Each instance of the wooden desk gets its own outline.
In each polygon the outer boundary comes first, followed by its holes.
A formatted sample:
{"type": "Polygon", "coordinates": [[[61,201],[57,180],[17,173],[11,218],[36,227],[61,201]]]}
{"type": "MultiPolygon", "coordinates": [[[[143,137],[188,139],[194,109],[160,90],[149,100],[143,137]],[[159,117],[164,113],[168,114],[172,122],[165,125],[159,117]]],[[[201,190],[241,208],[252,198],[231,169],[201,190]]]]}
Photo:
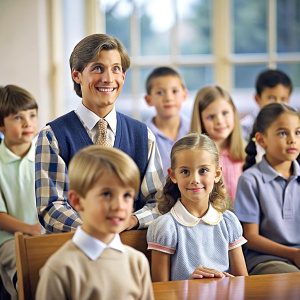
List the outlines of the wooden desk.
{"type": "Polygon", "coordinates": [[[266,300],[271,299],[289,300],[300,299],[300,273],[291,273],[289,274],[262,275],[243,277],[237,277],[231,278],[227,277],[222,279],[204,279],[180,281],[160,282],[153,283],[153,285],[155,300],[192,300],[196,299],[207,300],[218,300],[231,299],[229,300],[251,299],[255,300],[260,299],[266,300]]]}

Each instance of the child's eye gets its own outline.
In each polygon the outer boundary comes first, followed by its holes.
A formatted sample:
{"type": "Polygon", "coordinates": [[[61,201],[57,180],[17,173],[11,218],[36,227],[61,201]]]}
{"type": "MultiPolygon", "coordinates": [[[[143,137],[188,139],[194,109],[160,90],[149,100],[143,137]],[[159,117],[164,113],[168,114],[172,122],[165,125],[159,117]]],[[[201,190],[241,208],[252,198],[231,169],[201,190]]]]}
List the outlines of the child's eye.
{"type": "Polygon", "coordinates": [[[19,120],[22,118],[19,116],[15,116],[14,119],[19,120]]]}
{"type": "Polygon", "coordinates": [[[175,94],[179,92],[179,90],[175,89],[176,90],[173,90],[174,95],[175,94]]]}
{"type": "Polygon", "coordinates": [[[107,191],[108,192],[104,192],[101,194],[105,197],[109,197],[111,194],[111,192],[107,191]]]}
{"type": "Polygon", "coordinates": [[[222,113],[224,116],[230,113],[227,111],[223,111],[223,113],[222,113]]]}
{"type": "Polygon", "coordinates": [[[163,95],[165,93],[162,91],[158,91],[157,94],[159,95],[163,95]]]}
{"type": "Polygon", "coordinates": [[[124,198],[128,200],[133,198],[133,195],[130,193],[126,193],[125,195],[124,193],[124,198]]]}
{"type": "Polygon", "coordinates": [[[296,133],[296,135],[300,135],[300,130],[297,130],[296,133]]]}
{"type": "Polygon", "coordinates": [[[282,131],[277,134],[280,136],[286,136],[286,132],[282,131]]]}
{"type": "Polygon", "coordinates": [[[203,174],[209,171],[207,168],[202,168],[199,170],[199,174],[203,174]]]}
{"type": "Polygon", "coordinates": [[[37,115],[35,114],[31,114],[30,117],[30,118],[34,119],[32,118],[36,118],[37,115]]]}
{"type": "Polygon", "coordinates": [[[209,120],[211,120],[215,117],[213,115],[209,115],[207,118],[209,120]]]}
{"type": "Polygon", "coordinates": [[[179,172],[184,175],[188,175],[189,173],[189,171],[185,169],[183,169],[179,172]]]}
{"type": "Polygon", "coordinates": [[[275,101],[276,101],[276,97],[271,95],[272,96],[267,97],[270,99],[268,100],[275,101]]]}

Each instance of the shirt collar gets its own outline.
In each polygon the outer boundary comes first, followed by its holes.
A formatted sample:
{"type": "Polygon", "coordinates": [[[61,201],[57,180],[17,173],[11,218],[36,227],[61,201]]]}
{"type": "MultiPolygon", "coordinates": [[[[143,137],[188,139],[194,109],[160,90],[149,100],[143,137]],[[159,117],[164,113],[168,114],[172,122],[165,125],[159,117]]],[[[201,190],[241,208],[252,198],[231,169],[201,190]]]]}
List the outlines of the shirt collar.
{"type": "MultiPolygon", "coordinates": [[[[261,171],[264,182],[269,182],[273,180],[279,176],[283,178],[283,176],[277,172],[274,168],[270,166],[265,157],[265,154],[262,158],[261,162],[259,164],[259,168],[261,171]]],[[[300,168],[298,163],[296,162],[298,161],[294,161],[292,162],[293,166],[293,173],[292,177],[299,177],[300,175],[300,168]]]]}
{"type": "Polygon", "coordinates": [[[121,241],[119,234],[116,234],[113,240],[108,244],[106,244],[98,239],[91,236],[82,230],[81,226],[78,226],[74,235],[72,239],[73,243],[92,260],[97,260],[95,259],[99,258],[103,251],[107,248],[111,248],[121,252],[124,252],[125,250],[124,246],[121,241]]]}
{"type": "MultiPolygon", "coordinates": [[[[78,106],[76,111],[78,115],[90,131],[91,130],[92,130],[100,119],[100,117],[86,107],[84,106],[82,102],[80,102],[78,106]]],[[[104,119],[108,122],[109,127],[110,127],[114,134],[116,134],[117,120],[115,107],[115,105],[111,111],[110,111],[108,115],[106,115],[104,119]]]]}
{"type": "Polygon", "coordinates": [[[20,159],[27,160],[33,162],[35,161],[35,147],[33,143],[32,142],[29,150],[27,154],[22,158],[19,156],[13,153],[5,144],[5,139],[1,141],[0,148],[0,157],[2,162],[5,163],[11,163],[15,161],[22,160],[20,159]]]}
{"type": "Polygon", "coordinates": [[[150,128],[154,135],[158,135],[163,138],[167,138],[167,136],[156,127],[154,123],[154,116],[147,124],[148,127],[150,128]]]}
{"type": "MultiPolygon", "coordinates": [[[[182,136],[184,136],[188,131],[189,133],[190,123],[187,118],[186,118],[182,115],[180,115],[180,124],[177,137],[175,138],[177,139],[182,136]]],[[[154,123],[154,117],[153,117],[147,121],[146,122],[147,125],[155,135],[158,135],[163,138],[175,142],[172,140],[167,136],[160,130],[158,129],[154,123]]]]}
{"type": "Polygon", "coordinates": [[[202,218],[198,218],[189,213],[182,203],[181,202],[179,198],[178,200],[174,206],[172,207],[171,212],[172,216],[181,224],[189,227],[197,225],[201,220],[205,223],[211,225],[215,225],[219,223],[222,219],[222,213],[217,211],[211,204],[209,201],[209,207],[207,212],[202,218]]]}

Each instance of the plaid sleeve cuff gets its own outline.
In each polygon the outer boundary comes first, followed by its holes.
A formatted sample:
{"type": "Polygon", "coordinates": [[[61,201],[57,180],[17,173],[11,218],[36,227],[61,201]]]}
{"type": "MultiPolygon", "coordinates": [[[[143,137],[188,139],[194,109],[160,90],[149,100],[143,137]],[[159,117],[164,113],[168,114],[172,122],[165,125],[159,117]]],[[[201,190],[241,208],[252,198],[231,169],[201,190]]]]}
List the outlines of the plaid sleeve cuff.
{"type": "Polygon", "coordinates": [[[136,216],[139,222],[139,226],[138,229],[143,229],[148,227],[152,222],[155,219],[161,215],[156,204],[157,203],[148,203],[141,209],[132,214],[136,216]]]}

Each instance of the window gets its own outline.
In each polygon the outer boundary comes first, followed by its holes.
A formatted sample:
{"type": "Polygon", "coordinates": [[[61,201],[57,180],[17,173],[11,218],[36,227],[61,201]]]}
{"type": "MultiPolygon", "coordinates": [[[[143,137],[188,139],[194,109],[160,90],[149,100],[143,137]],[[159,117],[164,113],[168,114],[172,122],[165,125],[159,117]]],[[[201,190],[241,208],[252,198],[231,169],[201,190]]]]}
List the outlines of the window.
{"type": "Polygon", "coordinates": [[[125,88],[116,104],[119,110],[140,119],[145,120],[152,112],[143,99],[145,92],[145,81],[150,72],[157,66],[169,65],[178,69],[185,81],[190,94],[189,100],[183,106],[184,113],[190,115],[195,93],[201,86],[213,83],[213,66],[212,43],[212,5],[210,0],[176,0],[129,1],[125,0],[113,1],[101,1],[100,9],[104,12],[106,19],[106,33],[116,36],[122,41],[128,50],[133,64],[126,75],[125,88]]]}
{"type": "MultiPolygon", "coordinates": [[[[260,71],[268,67],[282,69],[292,78],[294,89],[291,99],[291,104],[300,108],[296,100],[300,95],[300,27],[300,0],[196,0],[98,0],[99,13],[102,24],[101,31],[118,37],[127,48],[131,58],[131,67],[127,73],[123,90],[116,104],[118,110],[139,119],[144,120],[156,112],[148,107],[144,101],[145,89],[145,80],[154,67],[165,65],[177,68],[182,75],[189,91],[189,96],[182,108],[184,114],[190,116],[195,95],[199,89],[205,85],[218,84],[227,89],[231,94],[241,116],[251,111],[256,105],[254,100],[255,84],[256,77],[260,71]]],[[[70,1],[73,11],[76,2],[70,1]]],[[[85,23],[94,22],[92,18],[85,23]]],[[[67,53],[67,61],[70,53],[67,53]]]]}
{"type": "MultiPolygon", "coordinates": [[[[233,95],[247,99],[253,98],[255,80],[258,73],[266,68],[278,68],[285,72],[291,77],[294,87],[294,91],[291,98],[291,104],[299,109],[300,105],[296,100],[300,94],[300,83],[299,79],[300,71],[300,42],[298,37],[300,33],[300,0],[294,0],[287,1],[283,0],[271,0],[267,1],[255,0],[250,1],[244,0],[231,0],[231,11],[233,19],[232,34],[233,38],[232,49],[233,86],[232,84],[233,95]]],[[[240,105],[240,114],[248,112],[245,106],[240,105]]],[[[254,104],[254,100],[245,102],[254,104]]]]}

